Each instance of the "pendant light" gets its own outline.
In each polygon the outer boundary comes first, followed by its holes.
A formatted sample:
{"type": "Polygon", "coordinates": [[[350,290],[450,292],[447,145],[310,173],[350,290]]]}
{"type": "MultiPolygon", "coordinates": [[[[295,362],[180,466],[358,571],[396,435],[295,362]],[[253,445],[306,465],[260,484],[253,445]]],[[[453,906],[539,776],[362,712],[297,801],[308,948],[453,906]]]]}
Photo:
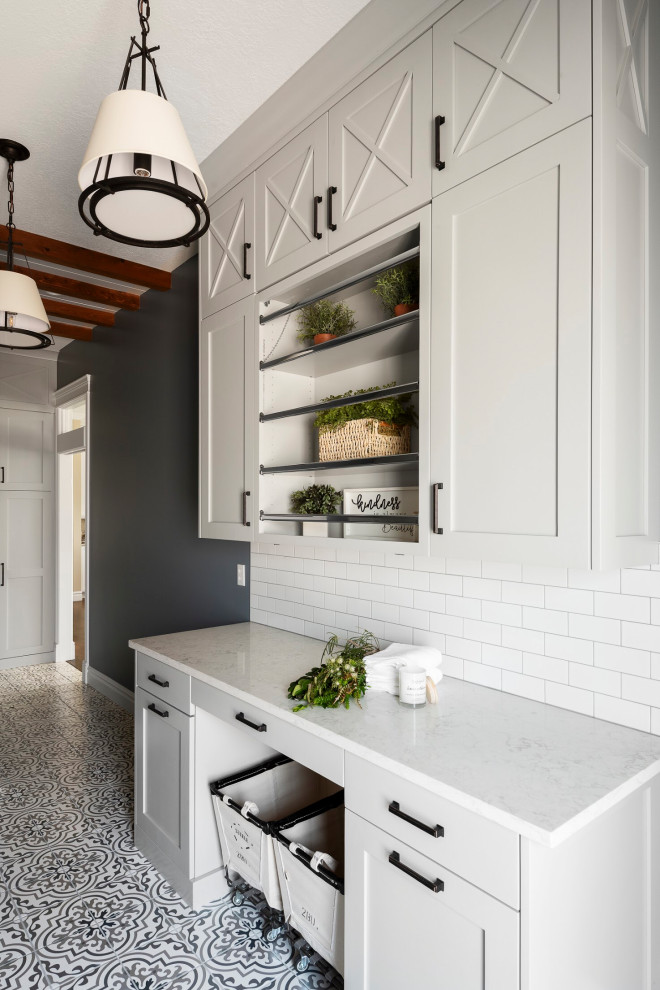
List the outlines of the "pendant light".
{"type": "Polygon", "coordinates": [[[14,163],[29,158],[29,151],[22,144],[6,139],[0,139],[0,155],[8,161],[8,197],[7,246],[6,270],[0,270],[0,347],[12,349],[38,349],[50,346],[54,342],[46,335],[51,327],[35,281],[31,277],[13,271],[14,193],[14,163]]]}
{"type": "Polygon", "coordinates": [[[148,0],[137,0],[141,32],[141,45],[132,37],[118,91],[107,96],[101,104],[78,178],[82,191],[78,204],[81,217],[94,233],[130,245],[159,248],[187,245],[202,236],[208,228],[210,219],[206,203],[207,189],[177,110],[167,101],[152,53],[160,48],[148,46],[150,6],[148,0]],[[136,59],[141,61],[141,89],[127,89],[131,69],[136,59]],[[147,67],[153,72],[156,93],[147,91],[147,67]]]}

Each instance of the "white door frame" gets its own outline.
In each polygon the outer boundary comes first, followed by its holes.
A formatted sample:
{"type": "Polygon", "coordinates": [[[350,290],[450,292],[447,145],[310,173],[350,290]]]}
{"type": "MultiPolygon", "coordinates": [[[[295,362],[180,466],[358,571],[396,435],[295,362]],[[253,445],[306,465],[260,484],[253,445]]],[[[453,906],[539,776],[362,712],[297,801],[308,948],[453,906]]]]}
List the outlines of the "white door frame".
{"type": "Polygon", "coordinates": [[[73,463],[69,455],[78,452],[85,452],[85,542],[84,569],[85,607],[85,654],[82,673],[83,683],[87,683],[89,664],[89,598],[90,594],[89,567],[90,497],[90,449],[89,440],[91,375],[86,375],[53,393],[57,409],[56,440],[56,511],[57,525],[56,548],[56,662],[64,662],[73,658],[72,572],[73,566],[71,553],[72,539],[72,509],[73,463]],[[63,409],[85,396],[85,426],[78,429],[60,432],[61,414],[63,409]]]}

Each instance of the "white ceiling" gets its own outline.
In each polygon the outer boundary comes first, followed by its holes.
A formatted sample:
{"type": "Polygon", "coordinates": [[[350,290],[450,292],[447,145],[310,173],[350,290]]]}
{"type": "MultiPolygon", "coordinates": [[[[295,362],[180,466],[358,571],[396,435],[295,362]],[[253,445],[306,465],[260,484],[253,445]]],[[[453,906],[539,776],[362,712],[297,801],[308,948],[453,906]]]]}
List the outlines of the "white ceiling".
{"type": "MultiPolygon", "coordinates": [[[[118,86],[131,35],[139,33],[136,0],[4,0],[0,5],[3,75],[0,135],[28,145],[32,158],[15,166],[16,225],[30,231],[171,270],[186,258],[186,249],[154,250],[132,248],[94,237],[77,214],[77,174],[101,99],[118,86]]],[[[167,97],[179,110],[195,153],[200,162],[365,5],[368,0],[151,0],[151,43],[162,47],[155,56],[167,97]]],[[[4,224],[6,168],[0,168],[0,224],[4,224]]],[[[139,86],[134,68],[130,85],[139,86]]]]}

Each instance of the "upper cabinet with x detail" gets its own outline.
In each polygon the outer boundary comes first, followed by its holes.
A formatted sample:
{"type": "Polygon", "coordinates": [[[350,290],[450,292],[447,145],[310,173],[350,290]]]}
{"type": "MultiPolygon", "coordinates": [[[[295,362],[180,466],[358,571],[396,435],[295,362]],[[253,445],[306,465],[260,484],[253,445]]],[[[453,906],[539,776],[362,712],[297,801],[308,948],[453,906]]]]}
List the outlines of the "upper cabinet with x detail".
{"type": "Polygon", "coordinates": [[[591,63],[585,55],[591,48],[591,3],[587,0],[463,0],[433,27],[433,107],[435,132],[433,196],[437,195],[591,114],[591,63]]]}
{"type": "Polygon", "coordinates": [[[211,220],[208,233],[200,242],[200,318],[204,318],[254,293],[254,173],[252,173],[215,201],[210,207],[211,220]]]}

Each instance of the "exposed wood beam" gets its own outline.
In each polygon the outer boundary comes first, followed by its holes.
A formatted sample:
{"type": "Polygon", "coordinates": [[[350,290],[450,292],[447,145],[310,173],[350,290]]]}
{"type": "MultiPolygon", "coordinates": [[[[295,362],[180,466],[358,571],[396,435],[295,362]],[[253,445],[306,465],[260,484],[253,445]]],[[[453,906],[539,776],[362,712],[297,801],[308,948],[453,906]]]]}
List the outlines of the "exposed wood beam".
{"type": "Polygon", "coordinates": [[[76,305],[76,304],[46,297],[42,298],[47,314],[63,317],[103,326],[113,326],[115,321],[115,313],[111,311],[76,305]]]}
{"type": "MultiPolygon", "coordinates": [[[[88,282],[37,270],[14,266],[15,271],[33,278],[42,290],[98,303],[103,303],[118,308],[130,310],[137,310],[140,306],[140,298],[138,294],[111,289],[88,282]]],[[[0,262],[0,270],[6,269],[6,263],[0,262]]]]}
{"type": "Polygon", "coordinates": [[[171,273],[151,267],[57,240],[17,229],[14,234],[15,249],[17,254],[23,253],[30,257],[49,261],[53,263],[157,290],[165,291],[171,289],[171,273]]]}
{"type": "Polygon", "coordinates": [[[79,340],[92,341],[93,337],[93,328],[84,326],[76,325],[55,321],[51,321],[50,328],[50,333],[54,335],[79,340]]]}

